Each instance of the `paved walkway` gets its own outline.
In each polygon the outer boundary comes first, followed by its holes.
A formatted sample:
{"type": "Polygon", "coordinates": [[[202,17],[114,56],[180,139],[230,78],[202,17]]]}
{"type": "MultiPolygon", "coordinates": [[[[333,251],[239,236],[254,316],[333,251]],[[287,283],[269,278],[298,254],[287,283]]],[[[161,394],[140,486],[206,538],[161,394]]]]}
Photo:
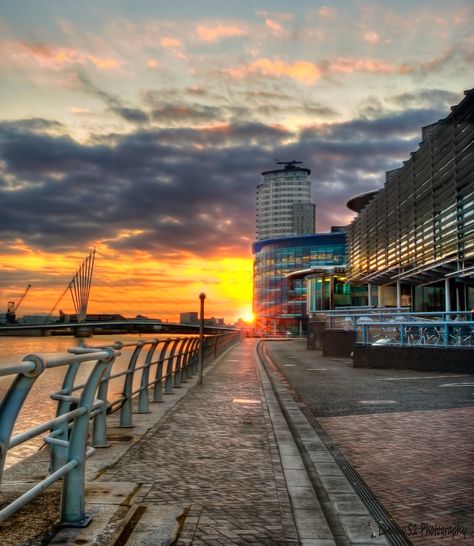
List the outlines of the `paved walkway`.
{"type": "Polygon", "coordinates": [[[203,387],[196,387],[109,470],[102,476],[101,481],[132,482],[143,484],[136,501],[146,505],[163,506],[175,505],[190,508],[177,544],[298,544],[297,537],[280,460],[253,354],[254,340],[247,340],[205,376],[203,387]]]}

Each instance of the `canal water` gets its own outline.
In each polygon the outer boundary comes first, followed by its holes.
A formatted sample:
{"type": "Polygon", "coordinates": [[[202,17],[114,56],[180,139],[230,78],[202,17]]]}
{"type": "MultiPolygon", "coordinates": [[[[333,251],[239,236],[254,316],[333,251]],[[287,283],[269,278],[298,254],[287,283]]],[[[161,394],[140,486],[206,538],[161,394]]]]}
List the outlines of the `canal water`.
{"type": "MultiPolygon", "coordinates": [[[[50,399],[50,394],[61,388],[66,367],[58,367],[45,371],[36,381],[26,400],[15,427],[13,435],[17,434],[54,417],[56,409],[56,402],[50,399]]],[[[40,354],[46,358],[66,353],[70,347],[78,346],[78,339],[71,336],[32,337],[0,337],[0,367],[20,362],[28,354],[40,354]]],[[[43,448],[44,443],[40,437],[9,451],[5,467],[13,465],[28,456],[43,448]]],[[[117,336],[106,335],[93,337],[86,340],[88,346],[111,344],[119,338],[122,342],[157,339],[156,334],[129,334],[117,336]]],[[[120,357],[114,364],[114,373],[126,369],[133,348],[124,348],[120,357]]],[[[123,378],[110,381],[108,399],[112,400],[122,394],[123,378]]],[[[13,376],[0,377],[0,401],[3,397],[12,382],[13,376]]],[[[81,383],[81,376],[86,378],[91,364],[83,364],[77,378],[77,382],[81,383]]],[[[147,351],[143,350],[141,360],[145,357],[147,351]]],[[[140,379],[137,373],[137,387],[140,379]]],[[[168,334],[165,338],[176,337],[168,334]]]]}

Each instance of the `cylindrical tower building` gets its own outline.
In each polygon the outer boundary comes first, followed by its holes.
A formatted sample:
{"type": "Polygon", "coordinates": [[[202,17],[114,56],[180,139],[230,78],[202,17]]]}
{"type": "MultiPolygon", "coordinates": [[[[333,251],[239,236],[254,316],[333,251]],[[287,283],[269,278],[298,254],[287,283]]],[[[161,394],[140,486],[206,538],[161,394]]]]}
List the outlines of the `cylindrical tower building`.
{"type": "Polygon", "coordinates": [[[281,237],[311,234],[315,232],[315,205],[311,203],[311,182],[309,178],[311,169],[295,166],[302,162],[292,161],[288,162],[276,162],[285,168],[262,172],[263,180],[257,187],[256,224],[256,240],[262,240],[281,237]]]}

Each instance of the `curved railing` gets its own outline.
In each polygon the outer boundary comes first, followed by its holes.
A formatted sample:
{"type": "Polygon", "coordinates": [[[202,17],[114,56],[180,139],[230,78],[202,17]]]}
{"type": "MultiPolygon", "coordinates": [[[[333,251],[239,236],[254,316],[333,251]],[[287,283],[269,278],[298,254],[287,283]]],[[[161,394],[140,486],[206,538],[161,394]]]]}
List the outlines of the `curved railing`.
{"type": "Polygon", "coordinates": [[[10,385],[0,404],[0,488],[8,450],[44,434],[43,440],[50,448],[50,472],[47,477],[0,510],[0,522],[6,519],[58,480],[63,479],[61,495],[60,521],[62,525],[85,526],[91,521],[85,512],[84,498],[85,476],[85,462],[97,448],[107,446],[107,414],[118,410],[120,427],[132,427],[134,414],[132,402],[136,400],[136,414],[149,412],[150,395],[153,402],[161,402],[164,394],[168,394],[198,373],[199,356],[202,349],[202,364],[206,364],[241,339],[241,332],[234,331],[222,334],[205,336],[201,348],[199,336],[132,342],[117,342],[110,346],[85,346],[70,348],[69,353],[49,358],[38,355],[27,355],[22,362],[0,368],[0,376],[12,378],[10,385]],[[61,389],[50,396],[57,404],[55,417],[13,437],[12,434],[20,412],[34,383],[47,369],[64,367],[64,375],[61,389]],[[119,355],[129,350],[131,354],[125,370],[116,370],[114,365],[119,355]],[[109,401],[108,387],[112,381],[122,381],[120,394],[109,401]],[[84,366],[90,366],[85,380],[81,384],[77,380],[79,370],[83,376],[84,366]]]}

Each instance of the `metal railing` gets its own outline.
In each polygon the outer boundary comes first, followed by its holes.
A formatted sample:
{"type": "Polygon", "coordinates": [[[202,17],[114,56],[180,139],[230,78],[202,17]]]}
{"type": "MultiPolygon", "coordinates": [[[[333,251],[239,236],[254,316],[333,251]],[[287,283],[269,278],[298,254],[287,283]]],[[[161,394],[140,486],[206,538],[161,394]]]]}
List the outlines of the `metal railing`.
{"type": "Polygon", "coordinates": [[[378,309],[368,308],[365,310],[350,311],[349,309],[317,312],[312,314],[313,320],[317,320],[324,321],[326,329],[339,329],[356,330],[359,324],[370,322],[396,322],[400,321],[423,322],[465,321],[470,322],[474,320],[474,313],[470,311],[428,312],[412,312],[407,308],[394,308],[378,309]]]}
{"type": "MultiPolygon", "coordinates": [[[[85,526],[91,519],[85,512],[85,462],[98,448],[107,446],[107,414],[119,410],[119,427],[133,427],[133,411],[132,400],[136,400],[137,414],[149,412],[150,394],[153,402],[161,402],[164,394],[171,394],[173,389],[186,382],[198,372],[200,337],[187,337],[135,342],[117,342],[110,346],[89,347],[85,346],[70,349],[68,354],[48,358],[38,355],[28,355],[19,363],[0,368],[0,376],[10,376],[12,381],[0,404],[0,488],[2,483],[6,457],[9,450],[43,434],[43,440],[50,448],[50,471],[47,477],[0,510],[0,522],[5,520],[58,480],[63,479],[61,494],[60,521],[62,525],[85,526]],[[64,366],[64,376],[61,389],[50,396],[57,402],[56,417],[12,437],[12,433],[23,405],[36,380],[47,370],[64,366]],[[126,369],[116,372],[114,364],[121,353],[132,351],[126,369]],[[109,383],[122,379],[121,394],[112,400],[108,400],[109,383]],[[91,367],[84,382],[76,383],[79,370],[83,376],[84,366],[91,367]]],[[[232,345],[240,341],[242,335],[240,331],[206,336],[202,342],[203,362],[208,363],[232,345]]]]}
{"type": "Polygon", "coordinates": [[[424,321],[420,319],[416,321],[408,320],[403,320],[384,322],[365,322],[359,321],[355,329],[357,333],[356,343],[363,345],[409,347],[424,347],[431,348],[435,347],[454,348],[474,348],[474,322],[470,321],[453,320],[449,321],[424,321]]]}

